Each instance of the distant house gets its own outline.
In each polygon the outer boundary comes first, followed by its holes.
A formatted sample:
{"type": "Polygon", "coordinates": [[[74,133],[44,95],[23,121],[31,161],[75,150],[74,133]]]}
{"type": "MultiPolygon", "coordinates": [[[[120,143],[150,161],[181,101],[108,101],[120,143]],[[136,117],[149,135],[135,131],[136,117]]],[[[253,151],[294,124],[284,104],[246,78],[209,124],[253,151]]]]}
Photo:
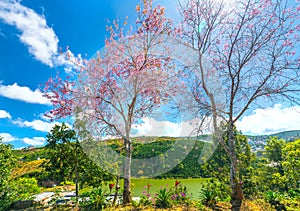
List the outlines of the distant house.
{"type": "Polygon", "coordinates": [[[23,147],[22,149],[23,151],[27,151],[35,148],[35,147],[31,145],[32,146],[23,147]]]}

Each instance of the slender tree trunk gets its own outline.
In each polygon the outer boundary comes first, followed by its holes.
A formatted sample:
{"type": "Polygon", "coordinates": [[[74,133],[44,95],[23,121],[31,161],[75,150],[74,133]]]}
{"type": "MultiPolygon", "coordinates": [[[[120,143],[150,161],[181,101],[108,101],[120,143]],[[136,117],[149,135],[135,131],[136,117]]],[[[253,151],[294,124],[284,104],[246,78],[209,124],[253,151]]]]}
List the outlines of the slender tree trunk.
{"type": "Polygon", "coordinates": [[[125,138],[127,139],[124,139],[125,148],[125,152],[126,156],[125,159],[124,176],[124,183],[123,200],[123,204],[125,205],[131,203],[131,167],[132,149],[132,144],[130,138],[125,138]]]}
{"type": "Polygon", "coordinates": [[[243,194],[242,187],[239,181],[238,180],[238,161],[235,149],[235,144],[234,129],[234,125],[231,120],[229,123],[228,133],[229,149],[229,154],[231,163],[230,170],[230,175],[231,195],[231,200],[232,210],[235,211],[239,211],[241,207],[243,199],[243,194]]]}
{"type": "Polygon", "coordinates": [[[75,163],[76,161],[75,166],[75,188],[76,204],[76,208],[78,205],[79,189],[79,177],[78,166],[79,162],[78,155],[79,144],[78,139],[75,144],[75,163]]]}
{"type": "Polygon", "coordinates": [[[79,179],[78,166],[78,162],[76,162],[75,170],[76,178],[75,177],[76,182],[75,180],[76,189],[75,193],[76,197],[76,207],[78,207],[78,203],[79,191],[79,186],[78,182],[79,184],[79,179]]]}
{"type": "Polygon", "coordinates": [[[120,189],[119,185],[119,181],[120,177],[119,174],[116,180],[116,183],[114,196],[113,200],[112,205],[115,206],[118,196],[119,189],[120,189]]]}
{"type": "Polygon", "coordinates": [[[76,178],[75,179],[76,191],[75,192],[76,198],[78,198],[79,192],[79,187],[78,183],[79,179],[78,170],[77,164],[76,163],[75,170],[76,178]]]}

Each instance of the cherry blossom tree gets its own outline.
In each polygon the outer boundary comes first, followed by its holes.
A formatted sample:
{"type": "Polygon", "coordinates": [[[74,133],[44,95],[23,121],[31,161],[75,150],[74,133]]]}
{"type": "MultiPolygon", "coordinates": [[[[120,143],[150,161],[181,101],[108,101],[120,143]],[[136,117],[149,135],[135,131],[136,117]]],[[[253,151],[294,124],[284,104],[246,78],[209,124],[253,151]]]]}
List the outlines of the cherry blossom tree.
{"type": "Polygon", "coordinates": [[[242,181],[238,181],[238,160],[234,145],[234,126],[249,108],[263,107],[279,101],[284,102],[288,101],[291,105],[299,104],[300,79],[299,68],[300,61],[299,54],[299,37],[300,23],[299,18],[300,4],[289,0],[234,0],[230,1],[222,0],[188,0],[180,3],[180,10],[183,20],[177,31],[182,43],[190,47],[198,52],[197,67],[193,69],[197,76],[197,80],[193,80],[189,83],[193,84],[193,96],[201,115],[212,117],[218,142],[223,146],[229,157],[231,163],[230,176],[230,182],[232,193],[232,210],[239,210],[243,198],[242,181]],[[218,128],[218,119],[225,121],[228,126],[228,146],[224,141],[218,128]],[[208,78],[217,78],[222,83],[224,90],[219,90],[213,87],[208,78]]]}
{"type": "MultiPolygon", "coordinates": [[[[136,9],[138,16],[135,27],[131,27],[125,34],[126,21],[120,25],[120,21],[114,21],[112,26],[106,27],[110,35],[106,40],[105,48],[92,59],[81,62],[80,59],[69,58],[73,63],[79,67],[75,75],[64,80],[57,76],[56,78],[50,78],[46,85],[45,94],[51,101],[54,107],[48,115],[55,118],[59,118],[74,115],[85,120],[86,126],[95,138],[104,137],[120,137],[124,140],[125,156],[123,166],[124,185],[123,200],[124,204],[130,203],[131,199],[130,181],[131,175],[132,142],[131,138],[132,126],[142,118],[150,114],[155,107],[167,102],[170,95],[174,94],[176,89],[168,88],[175,84],[170,77],[171,67],[171,63],[167,54],[153,55],[151,53],[156,46],[160,45],[161,40],[159,35],[171,33],[171,23],[166,18],[164,14],[164,8],[160,6],[152,6],[152,1],[144,0],[142,7],[137,4],[136,9]]],[[[70,56],[67,51],[66,56],[70,56]]]]}

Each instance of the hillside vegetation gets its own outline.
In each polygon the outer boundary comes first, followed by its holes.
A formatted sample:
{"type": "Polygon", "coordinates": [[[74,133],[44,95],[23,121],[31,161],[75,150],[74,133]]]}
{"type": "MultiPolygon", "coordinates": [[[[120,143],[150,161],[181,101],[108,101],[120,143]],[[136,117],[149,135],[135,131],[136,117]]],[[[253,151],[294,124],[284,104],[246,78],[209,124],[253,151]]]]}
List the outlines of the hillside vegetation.
{"type": "MultiPolygon", "coordinates": [[[[140,137],[134,140],[133,149],[133,158],[149,158],[163,154],[167,154],[175,145],[182,153],[186,153],[186,158],[170,170],[152,180],[142,179],[152,167],[150,163],[145,163],[145,166],[132,166],[135,177],[132,188],[135,196],[141,197],[141,201],[132,205],[147,210],[149,206],[167,207],[171,206],[175,209],[187,205],[196,210],[206,210],[224,207],[230,206],[230,194],[228,177],[229,163],[224,151],[220,145],[207,162],[199,162],[201,153],[205,144],[204,142],[185,139],[167,138],[146,138],[140,137]],[[194,179],[192,185],[183,178],[205,178],[203,179],[194,179]],[[192,148],[187,148],[189,141],[193,143],[192,148]]],[[[110,193],[121,192],[117,187],[123,183],[114,176],[103,171],[97,166],[93,165],[83,150],[74,148],[74,144],[69,145],[59,144],[57,149],[62,153],[54,153],[49,146],[28,150],[13,150],[11,156],[16,161],[11,170],[7,180],[14,197],[10,201],[10,206],[14,206],[13,201],[30,199],[36,193],[47,191],[66,191],[75,190],[76,179],[79,184],[80,195],[98,199],[110,193]],[[81,159],[78,163],[78,177],[77,180],[72,166],[76,163],[70,163],[75,154],[81,159]]],[[[298,210],[300,197],[299,184],[300,179],[299,170],[300,140],[286,142],[282,139],[272,138],[268,139],[263,153],[259,157],[252,152],[246,136],[241,134],[237,136],[236,144],[240,162],[240,180],[243,184],[246,201],[243,206],[253,207],[249,210],[265,210],[269,206],[275,209],[298,210]]],[[[111,140],[106,142],[110,148],[119,153],[124,153],[122,140],[111,140]]],[[[80,205],[84,211],[86,207],[92,207],[96,206],[91,199],[90,203],[80,205]]],[[[104,207],[110,204],[104,200],[100,204],[104,207]]]]}

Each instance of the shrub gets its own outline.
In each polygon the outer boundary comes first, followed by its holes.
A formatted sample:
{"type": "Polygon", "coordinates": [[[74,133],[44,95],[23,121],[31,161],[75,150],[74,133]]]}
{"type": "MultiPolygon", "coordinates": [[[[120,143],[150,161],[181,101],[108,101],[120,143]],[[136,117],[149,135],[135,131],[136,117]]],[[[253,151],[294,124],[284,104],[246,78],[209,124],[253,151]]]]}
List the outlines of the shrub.
{"type": "Polygon", "coordinates": [[[200,192],[200,198],[199,196],[201,203],[202,203],[207,206],[213,208],[216,206],[218,199],[218,197],[215,191],[207,189],[202,189],[200,192]]]}
{"type": "Polygon", "coordinates": [[[90,192],[85,195],[89,196],[90,200],[86,201],[83,206],[85,207],[85,210],[91,210],[89,211],[98,210],[102,210],[107,206],[108,202],[106,199],[106,197],[105,193],[102,189],[101,187],[97,187],[99,188],[95,188],[90,192]]]}
{"type": "Polygon", "coordinates": [[[172,206],[172,202],[171,198],[172,194],[170,190],[168,190],[165,188],[163,188],[156,192],[155,203],[156,207],[161,208],[171,208],[172,206]]]}
{"type": "Polygon", "coordinates": [[[183,205],[189,205],[191,202],[190,198],[187,195],[187,188],[185,186],[184,187],[180,181],[176,180],[175,183],[174,187],[171,188],[170,191],[172,195],[171,198],[173,202],[173,203],[183,205]]]}
{"type": "Polygon", "coordinates": [[[229,197],[230,199],[228,192],[226,185],[225,185],[222,183],[213,179],[211,180],[203,186],[202,190],[200,190],[200,194],[199,198],[201,202],[202,203],[207,206],[213,208],[215,207],[218,201],[223,200],[228,200],[229,197]]]}
{"type": "Polygon", "coordinates": [[[287,210],[284,204],[281,203],[281,202],[284,198],[285,197],[277,192],[269,191],[268,190],[265,194],[265,200],[270,203],[272,207],[273,207],[278,211],[287,210]]]}
{"type": "Polygon", "coordinates": [[[40,188],[39,188],[37,180],[34,178],[30,178],[22,177],[10,182],[12,183],[11,190],[14,194],[15,201],[16,200],[23,200],[30,199],[31,196],[40,192],[40,188]]]}

